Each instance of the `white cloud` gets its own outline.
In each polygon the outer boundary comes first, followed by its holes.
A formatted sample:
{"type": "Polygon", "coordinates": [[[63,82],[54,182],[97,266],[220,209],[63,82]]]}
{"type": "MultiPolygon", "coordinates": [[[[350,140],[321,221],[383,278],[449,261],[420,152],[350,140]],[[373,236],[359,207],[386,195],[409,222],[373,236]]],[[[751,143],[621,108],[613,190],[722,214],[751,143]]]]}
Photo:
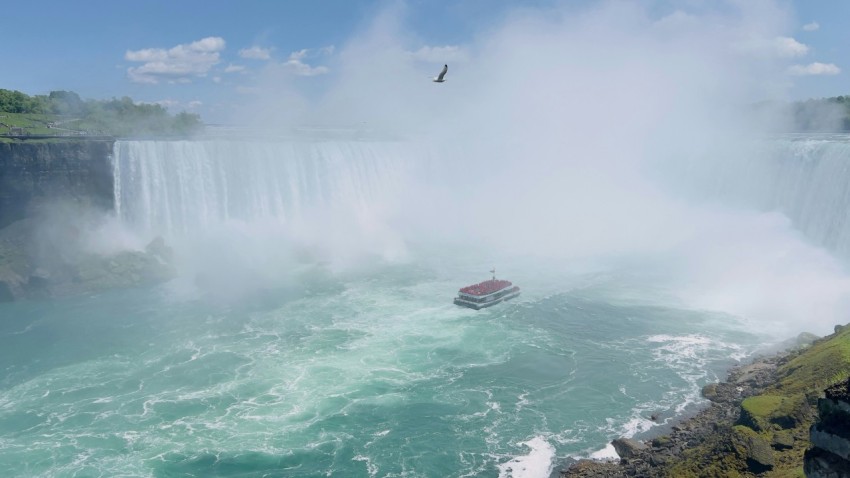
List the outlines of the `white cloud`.
{"type": "Polygon", "coordinates": [[[246,67],[242,65],[238,65],[230,64],[225,68],[224,73],[229,73],[240,72],[245,71],[246,67]]]}
{"type": "Polygon", "coordinates": [[[188,44],[180,44],[169,49],[153,48],[126,51],[125,60],[143,63],[141,66],[128,68],[127,73],[131,81],[139,83],[157,84],[162,80],[180,83],[189,83],[193,77],[204,77],[212,67],[220,62],[220,56],[219,52],[225,48],[225,41],[219,37],[207,37],[188,44]]]}
{"type": "Polygon", "coordinates": [[[793,38],[784,36],[765,36],[755,33],[750,33],[740,39],[733,40],[732,44],[735,49],[743,53],[761,58],[765,58],[782,59],[800,57],[806,55],[809,51],[809,47],[793,38]]]}
{"type": "Polygon", "coordinates": [[[774,41],[774,45],[775,51],[778,56],[787,58],[803,56],[808,53],[809,47],[806,45],[799,42],[793,38],[789,37],[777,37],[774,41]]]}
{"type": "Polygon", "coordinates": [[[197,100],[192,100],[194,101],[190,101],[187,105],[188,109],[195,109],[203,105],[203,103],[201,101],[197,100]]]}
{"type": "Polygon", "coordinates": [[[466,51],[460,47],[451,45],[444,46],[424,46],[414,52],[409,53],[414,59],[427,62],[439,63],[464,62],[468,61],[468,55],[466,51]]]}
{"type": "Polygon", "coordinates": [[[271,54],[272,48],[264,48],[257,46],[252,46],[252,47],[239,50],[239,56],[246,59],[263,60],[268,60],[271,58],[271,54]]]}
{"type": "Polygon", "coordinates": [[[220,76],[216,76],[212,78],[213,82],[218,83],[220,83],[222,80],[220,76]]]}
{"type": "Polygon", "coordinates": [[[806,24],[802,27],[804,31],[815,31],[819,29],[820,25],[815,21],[812,22],[807,24],[806,24]]]}
{"type": "Polygon", "coordinates": [[[334,50],[334,46],[327,46],[316,50],[304,49],[297,51],[291,53],[288,60],[282,65],[293,71],[296,75],[303,76],[314,76],[328,73],[329,69],[325,66],[312,66],[302,61],[307,58],[312,58],[318,55],[330,55],[334,50]]]}
{"type": "Polygon", "coordinates": [[[821,75],[835,75],[841,72],[840,68],[834,64],[830,63],[827,64],[818,62],[815,62],[807,65],[793,65],[788,70],[789,74],[798,76],[821,75]]]}

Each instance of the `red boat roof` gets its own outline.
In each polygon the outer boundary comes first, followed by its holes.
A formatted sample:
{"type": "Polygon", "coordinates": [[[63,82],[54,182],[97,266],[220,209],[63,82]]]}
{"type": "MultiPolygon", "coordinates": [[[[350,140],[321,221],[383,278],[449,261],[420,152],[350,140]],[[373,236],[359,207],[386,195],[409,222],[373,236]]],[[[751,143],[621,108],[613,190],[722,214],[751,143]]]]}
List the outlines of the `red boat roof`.
{"type": "Polygon", "coordinates": [[[511,281],[503,280],[488,280],[477,284],[468,286],[460,289],[461,294],[462,293],[481,296],[493,293],[512,285],[511,281]]]}

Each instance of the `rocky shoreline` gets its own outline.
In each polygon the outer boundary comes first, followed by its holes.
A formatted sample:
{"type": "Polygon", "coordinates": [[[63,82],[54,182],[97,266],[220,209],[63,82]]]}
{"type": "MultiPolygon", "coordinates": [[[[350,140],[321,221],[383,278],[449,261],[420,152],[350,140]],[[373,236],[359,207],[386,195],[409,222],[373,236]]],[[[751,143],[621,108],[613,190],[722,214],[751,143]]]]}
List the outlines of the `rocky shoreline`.
{"type": "MultiPolygon", "coordinates": [[[[747,398],[760,396],[768,391],[783,379],[783,371],[814,336],[803,334],[797,340],[803,342],[794,349],[773,355],[757,358],[748,364],[736,366],[729,370],[727,381],[706,385],[701,392],[709,403],[693,416],[683,417],[672,426],[669,433],[642,441],[623,438],[611,442],[620,457],[619,463],[587,459],[579,460],[560,472],[562,478],[660,477],[665,476],[757,476],[777,466],[777,450],[780,460],[786,459],[780,452],[794,448],[806,448],[808,441],[808,426],[775,427],[777,431],[771,431],[772,439],[768,441],[749,427],[762,431],[756,424],[747,422],[759,419],[750,417],[742,405],[747,398]]],[[[803,416],[792,425],[804,425],[815,417],[817,396],[807,396],[800,412],[803,416]]]]}

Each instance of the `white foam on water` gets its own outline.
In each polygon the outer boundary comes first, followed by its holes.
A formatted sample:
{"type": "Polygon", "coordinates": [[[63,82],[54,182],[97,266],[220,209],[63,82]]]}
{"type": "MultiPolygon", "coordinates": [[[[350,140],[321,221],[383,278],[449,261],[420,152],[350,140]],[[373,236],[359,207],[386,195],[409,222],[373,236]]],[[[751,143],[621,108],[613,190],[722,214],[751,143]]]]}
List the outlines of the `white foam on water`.
{"type": "Polygon", "coordinates": [[[528,454],[516,457],[504,463],[498,465],[499,471],[499,478],[547,478],[550,474],[553,468],[553,460],[555,456],[555,448],[541,436],[537,436],[528,441],[519,444],[524,445],[531,449],[528,454]]]}
{"type": "Polygon", "coordinates": [[[612,444],[608,443],[605,447],[590,454],[589,458],[596,460],[605,461],[615,461],[619,460],[619,456],[616,451],[612,444]]]}

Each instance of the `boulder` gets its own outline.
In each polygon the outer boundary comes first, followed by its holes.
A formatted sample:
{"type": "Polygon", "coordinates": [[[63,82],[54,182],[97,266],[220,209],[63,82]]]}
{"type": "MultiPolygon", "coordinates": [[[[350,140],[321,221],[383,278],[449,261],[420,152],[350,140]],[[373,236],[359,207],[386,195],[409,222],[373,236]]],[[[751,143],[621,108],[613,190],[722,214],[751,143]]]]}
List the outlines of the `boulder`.
{"type": "Polygon", "coordinates": [[[613,446],[618,455],[622,459],[629,459],[637,456],[641,452],[646,450],[649,448],[643,443],[632,439],[624,438],[619,438],[612,441],[613,446]]]}
{"type": "Polygon", "coordinates": [[[779,450],[784,450],[793,448],[795,440],[794,439],[790,432],[783,430],[774,433],[772,438],[771,445],[774,449],[779,450]]]}
{"type": "Polygon", "coordinates": [[[761,436],[751,429],[740,425],[733,428],[734,432],[732,438],[736,453],[741,458],[745,460],[749,471],[756,474],[771,470],[775,464],[773,452],[770,446],[761,436]]]}
{"type": "Polygon", "coordinates": [[[712,383],[705,385],[702,389],[701,393],[703,397],[710,401],[715,401],[718,396],[718,383],[712,383]]]}

